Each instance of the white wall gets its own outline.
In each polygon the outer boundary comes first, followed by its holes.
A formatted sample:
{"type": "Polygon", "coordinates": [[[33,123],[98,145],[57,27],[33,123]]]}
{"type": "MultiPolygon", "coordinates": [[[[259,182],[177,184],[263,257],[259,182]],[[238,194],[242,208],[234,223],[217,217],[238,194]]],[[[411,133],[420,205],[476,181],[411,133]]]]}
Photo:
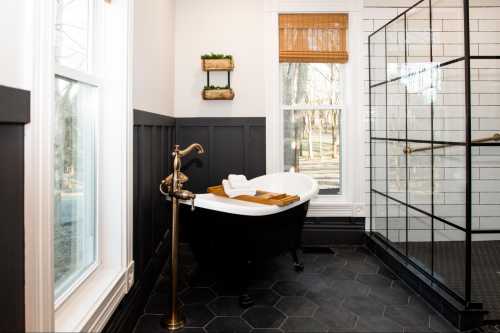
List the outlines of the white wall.
{"type": "Polygon", "coordinates": [[[33,71],[32,54],[32,0],[2,0],[0,4],[0,84],[2,85],[31,90],[32,75],[33,71]]]}
{"type": "MultiPolygon", "coordinates": [[[[176,1],[175,50],[175,117],[265,117],[264,92],[264,11],[264,0],[219,0],[215,1],[193,0],[180,0],[176,1]],[[232,75],[231,85],[235,92],[235,97],[233,101],[203,101],[200,93],[206,83],[206,75],[201,69],[200,55],[210,52],[232,54],[235,61],[235,69],[232,75]]],[[[213,84],[224,85],[226,81],[224,73],[213,73],[213,84]]]]}
{"type": "Polygon", "coordinates": [[[150,112],[173,116],[174,87],[174,38],[175,0],[139,0],[135,2],[134,43],[134,108],[150,112]]]}

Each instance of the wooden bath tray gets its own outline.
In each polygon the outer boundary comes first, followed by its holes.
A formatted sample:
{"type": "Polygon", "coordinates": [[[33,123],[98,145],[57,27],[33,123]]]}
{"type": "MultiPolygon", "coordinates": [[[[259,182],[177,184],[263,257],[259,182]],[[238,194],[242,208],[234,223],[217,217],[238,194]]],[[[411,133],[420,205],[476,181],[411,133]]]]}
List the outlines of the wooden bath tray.
{"type": "MultiPolygon", "coordinates": [[[[300,200],[300,197],[296,195],[290,195],[282,193],[277,193],[262,191],[258,190],[255,196],[245,195],[238,196],[233,198],[234,199],[251,202],[269,205],[285,206],[300,200]]],[[[215,195],[225,197],[229,197],[225,194],[222,184],[221,185],[209,187],[207,191],[215,195]]]]}

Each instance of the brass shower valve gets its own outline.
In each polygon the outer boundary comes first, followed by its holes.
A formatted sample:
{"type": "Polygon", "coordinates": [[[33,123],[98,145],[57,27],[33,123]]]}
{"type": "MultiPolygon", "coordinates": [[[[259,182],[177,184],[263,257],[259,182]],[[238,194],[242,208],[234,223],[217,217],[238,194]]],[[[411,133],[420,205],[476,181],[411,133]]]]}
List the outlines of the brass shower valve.
{"type": "MultiPolygon", "coordinates": [[[[182,188],[182,184],[186,183],[189,179],[190,178],[183,173],[179,171],[177,171],[177,190],[181,188],[182,188]]],[[[170,193],[172,192],[173,174],[173,173],[168,176],[162,181],[162,184],[166,185],[168,190],[167,192],[170,193]]]]}

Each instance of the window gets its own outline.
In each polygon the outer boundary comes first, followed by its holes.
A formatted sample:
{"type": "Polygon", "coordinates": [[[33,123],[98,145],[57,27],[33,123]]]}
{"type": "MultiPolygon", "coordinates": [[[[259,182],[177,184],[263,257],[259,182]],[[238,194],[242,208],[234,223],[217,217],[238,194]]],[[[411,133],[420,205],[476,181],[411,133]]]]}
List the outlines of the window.
{"type": "Polygon", "coordinates": [[[341,194],[341,176],[342,147],[341,143],[342,115],[345,111],[344,102],[344,64],[347,60],[346,37],[347,16],[343,14],[280,14],[280,62],[281,106],[283,123],[284,163],[284,170],[309,174],[319,182],[320,194],[341,194]]]}
{"type": "Polygon", "coordinates": [[[118,304],[134,283],[134,264],[132,256],[132,160],[133,129],[131,53],[133,49],[132,36],[133,0],[114,1],[100,0],[55,0],[33,2],[34,22],[34,73],[32,95],[32,116],[30,125],[26,127],[26,244],[26,327],[29,332],[100,332],[118,304]]]}
{"type": "Polygon", "coordinates": [[[84,275],[97,265],[97,196],[97,115],[99,86],[92,54],[95,45],[92,26],[95,22],[95,13],[93,0],[56,0],[55,47],[55,70],[54,85],[55,91],[53,124],[54,180],[53,188],[54,204],[54,290],[56,300],[64,297],[84,275]]]}
{"type": "Polygon", "coordinates": [[[341,186],[340,166],[341,162],[341,149],[340,140],[342,104],[342,65],[338,64],[310,63],[281,63],[282,96],[282,108],[284,124],[284,156],[285,170],[304,173],[310,175],[318,181],[321,193],[339,193],[341,186]]]}

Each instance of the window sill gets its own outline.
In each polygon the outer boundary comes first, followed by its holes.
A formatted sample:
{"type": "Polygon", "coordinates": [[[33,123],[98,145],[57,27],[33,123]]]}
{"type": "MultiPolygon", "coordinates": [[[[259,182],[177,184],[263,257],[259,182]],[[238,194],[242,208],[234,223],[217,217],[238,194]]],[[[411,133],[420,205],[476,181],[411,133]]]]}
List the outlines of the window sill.
{"type": "Polygon", "coordinates": [[[75,292],[55,311],[55,330],[60,332],[101,331],[116,307],[127,292],[127,270],[98,268],[75,292]]]}
{"type": "MultiPolygon", "coordinates": [[[[70,283],[68,289],[63,292],[58,297],[56,296],[55,303],[55,311],[57,311],[75,291],[90,277],[96,272],[100,265],[95,261],[91,266],[84,270],[73,274],[78,274],[78,278],[70,278],[70,283]]],[[[57,291],[54,293],[57,295],[57,291]]]]}

